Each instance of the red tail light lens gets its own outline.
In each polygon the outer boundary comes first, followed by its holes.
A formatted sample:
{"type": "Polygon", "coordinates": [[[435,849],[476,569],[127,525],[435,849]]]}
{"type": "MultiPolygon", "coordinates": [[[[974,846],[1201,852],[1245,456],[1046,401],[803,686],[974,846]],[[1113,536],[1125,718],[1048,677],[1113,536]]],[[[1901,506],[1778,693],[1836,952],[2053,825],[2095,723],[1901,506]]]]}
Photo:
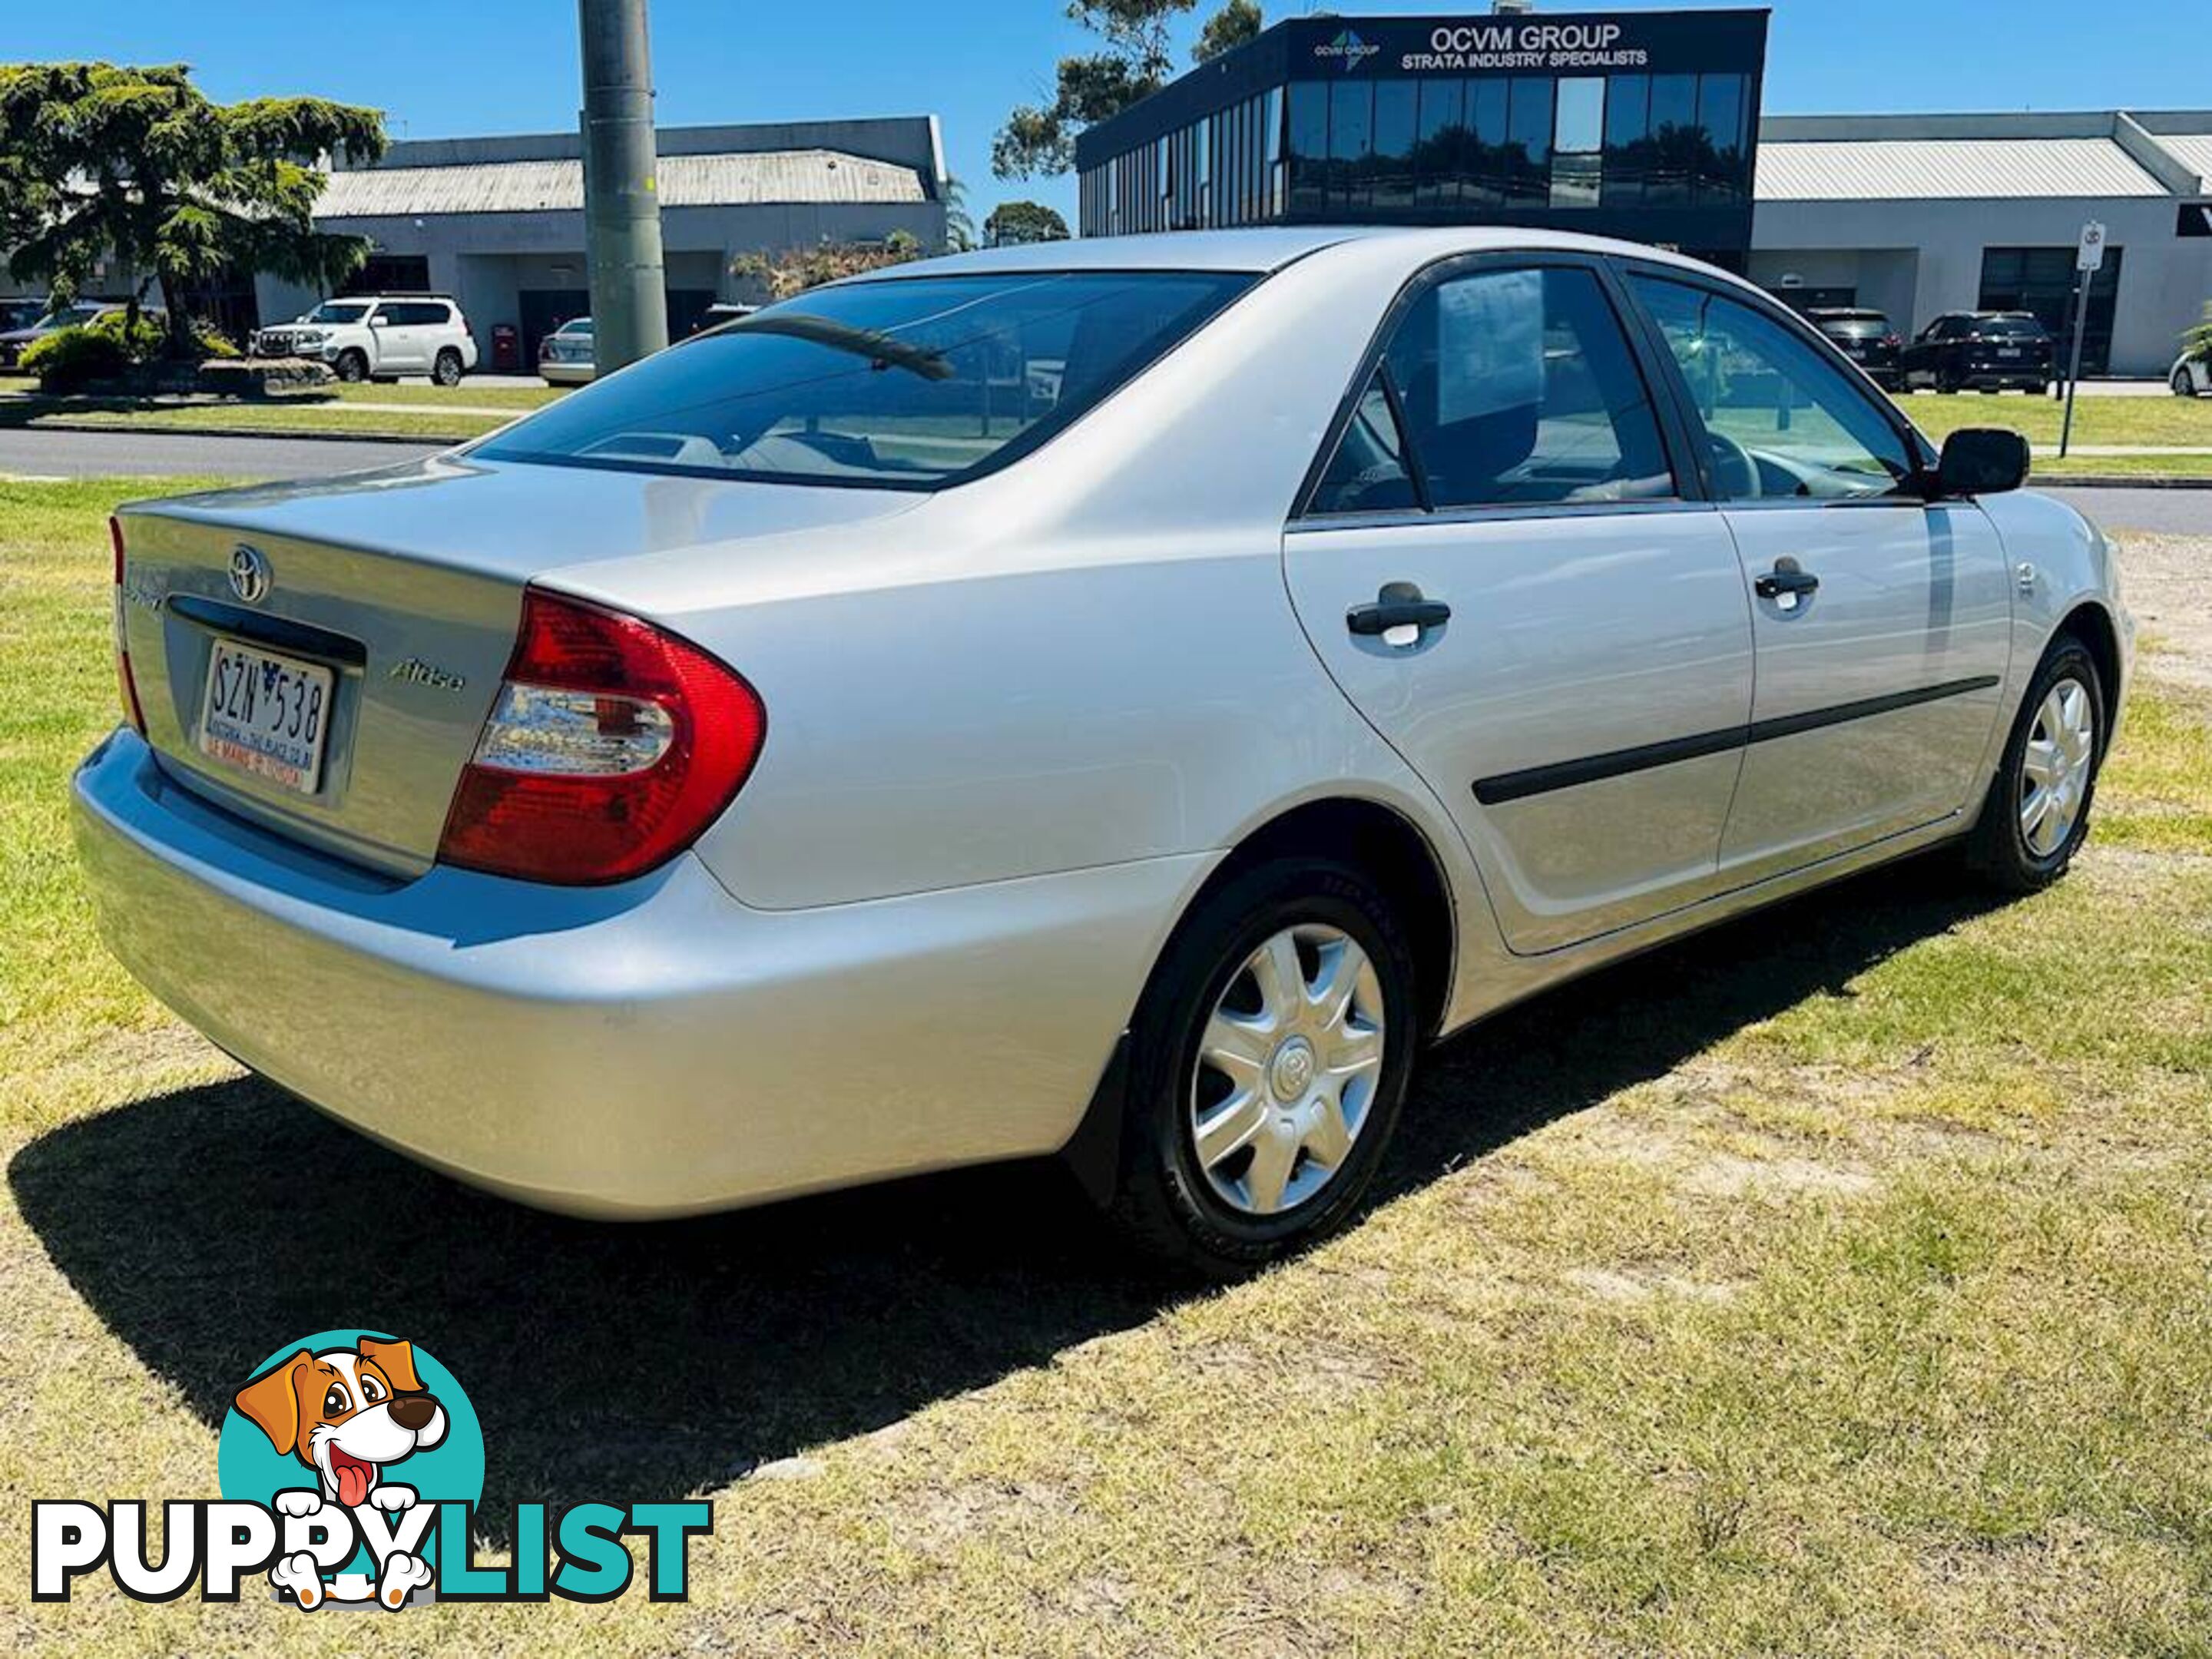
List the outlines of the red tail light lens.
{"type": "Polygon", "coordinates": [[[111,515],[109,525],[113,556],[113,640],[121,710],[134,731],[143,737],[146,735],[146,726],[128,651],[125,606],[125,544],[119,520],[111,515]]]}
{"type": "Polygon", "coordinates": [[[752,770],[765,737],[765,710],[749,683],[697,647],[642,620],[533,588],[526,593],[519,639],[497,700],[455,793],[439,852],[441,862],[523,879],[574,885],[615,883],[647,872],[689,847],[726,807],[752,770]]]}

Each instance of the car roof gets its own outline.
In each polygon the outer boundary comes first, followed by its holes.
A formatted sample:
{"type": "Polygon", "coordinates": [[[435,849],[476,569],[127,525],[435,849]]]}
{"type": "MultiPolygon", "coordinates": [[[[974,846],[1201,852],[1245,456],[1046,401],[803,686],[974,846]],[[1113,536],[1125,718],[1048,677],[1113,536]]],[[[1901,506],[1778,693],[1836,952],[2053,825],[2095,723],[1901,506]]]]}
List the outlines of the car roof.
{"type": "Polygon", "coordinates": [[[1033,271],[1142,270],[1271,273],[1316,252],[1349,243],[1401,242],[1431,258],[1460,252],[1563,251],[1613,254],[1711,271],[1708,265],[1650,246],[1574,234],[1510,227],[1404,227],[1332,225],[1087,237],[975,251],[880,269],[842,280],[847,282],[1033,271]]]}

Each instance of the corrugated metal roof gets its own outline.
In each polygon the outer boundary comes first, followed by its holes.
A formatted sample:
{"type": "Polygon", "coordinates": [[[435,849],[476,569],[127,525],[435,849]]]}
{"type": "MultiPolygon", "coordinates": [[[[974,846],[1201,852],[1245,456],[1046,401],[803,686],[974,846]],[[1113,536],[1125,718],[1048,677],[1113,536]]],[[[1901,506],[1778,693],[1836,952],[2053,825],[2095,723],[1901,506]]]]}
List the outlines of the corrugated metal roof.
{"type": "MultiPolygon", "coordinates": [[[[882,204],[926,200],[921,176],[910,168],[834,151],[813,149],[664,156],[658,162],[658,185],[665,208],[801,203],[882,204]]],[[[576,159],[416,167],[371,168],[333,173],[314,213],[317,220],[550,210],[580,210],[583,204],[582,167],[576,159]]]]}
{"type": "Polygon", "coordinates": [[[2212,180],[2212,132],[2191,134],[2173,134],[2154,133],[2153,137],[2160,146],[2173,155],[2203,180],[2212,180]]]}
{"type": "Polygon", "coordinates": [[[1807,201],[2129,197],[2159,197],[2168,192],[2116,142],[2108,138],[2025,138],[1838,141],[1771,140],[1760,144],[1755,194],[1762,201],[1807,201]]]}

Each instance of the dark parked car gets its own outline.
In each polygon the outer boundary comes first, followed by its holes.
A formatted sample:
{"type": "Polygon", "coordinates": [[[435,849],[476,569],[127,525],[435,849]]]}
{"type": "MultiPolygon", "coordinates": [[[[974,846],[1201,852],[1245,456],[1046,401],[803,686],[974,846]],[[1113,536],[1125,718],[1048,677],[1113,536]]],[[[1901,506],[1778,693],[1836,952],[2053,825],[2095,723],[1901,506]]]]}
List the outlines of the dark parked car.
{"type": "Polygon", "coordinates": [[[1811,323],[1885,390],[1899,390],[1902,385],[1899,366],[1903,343],[1886,314],[1879,311],[1853,308],[1812,308],[1804,313],[1811,323]]]}
{"type": "Polygon", "coordinates": [[[2051,337],[2033,316],[2025,313],[1954,313],[1939,317],[1903,349],[1901,362],[1906,388],[1931,386],[1939,392],[1952,393],[1969,387],[1989,393],[2015,388],[2039,392],[2047,389],[2054,373],[2055,349],[2051,337]]]}
{"type": "Polygon", "coordinates": [[[37,341],[64,327],[88,325],[106,313],[123,309],[120,304],[104,301],[82,301],[48,311],[44,303],[21,324],[12,324],[0,334],[0,368],[15,368],[23,352],[37,341]]]}

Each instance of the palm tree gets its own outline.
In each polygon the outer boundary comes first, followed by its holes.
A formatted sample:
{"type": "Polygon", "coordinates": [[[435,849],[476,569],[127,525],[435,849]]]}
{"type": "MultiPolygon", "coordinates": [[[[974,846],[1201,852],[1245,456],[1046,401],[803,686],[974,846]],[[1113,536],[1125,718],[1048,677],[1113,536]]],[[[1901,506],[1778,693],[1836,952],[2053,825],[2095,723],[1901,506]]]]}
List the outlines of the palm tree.
{"type": "Polygon", "coordinates": [[[971,251],[976,246],[976,232],[974,220],[968,208],[964,184],[948,173],[943,182],[940,197],[945,207],[945,245],[947,252],[963,252],[971,251]]]}

